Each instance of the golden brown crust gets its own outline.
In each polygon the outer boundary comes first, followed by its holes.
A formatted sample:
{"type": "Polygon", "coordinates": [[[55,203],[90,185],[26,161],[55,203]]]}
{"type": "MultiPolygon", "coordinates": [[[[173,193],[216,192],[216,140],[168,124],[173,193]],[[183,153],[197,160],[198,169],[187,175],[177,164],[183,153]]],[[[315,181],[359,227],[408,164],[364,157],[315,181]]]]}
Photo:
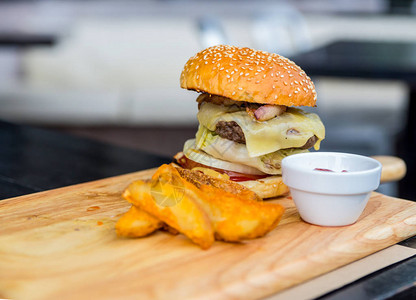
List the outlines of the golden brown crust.
{"type": "Polygon", "coordinates": [[[223,190],[226,192],[242,196],[249,200],[258,201],[262,201],[262,199],[255,193],[249,189],[233,181],[229,180],[225,180],[212,177],[201,172],[182,168],[173,164],[174,165],[182,178],[187,181],[199,188],[203,185],[209,185],[223,190]]]}
{"type": "Polygon", "coordinates": [[[242,185],[254,192],[259,196],[264,199],[276,197],[285,195],[289,193],[289,188],[284,184],[281,176],[275,175],[277,176],[272,176],[261,179],[248,181],[238,182],[242,185]]]}
{"type": "Polygon", "coordinates": [[[163,222],[149,214],[132,205],[128,211],[119,219],[115,226],[116,230],[118,236],[127,237],[143,237],[148,235],[152,233],[163,226],[163,222]]]}
{"type": "Polygon", "coordinates": [[[204,92],[229,98],[236,101],[292,106],[315,106],[316,100],[316,93],[314,85],[310,79],[300,67],[288,59],[277,54],[246,48],[231,46],[220,45],[208,48],[198,53],[185,64],[180,80],[182,88],[204,92]]]}

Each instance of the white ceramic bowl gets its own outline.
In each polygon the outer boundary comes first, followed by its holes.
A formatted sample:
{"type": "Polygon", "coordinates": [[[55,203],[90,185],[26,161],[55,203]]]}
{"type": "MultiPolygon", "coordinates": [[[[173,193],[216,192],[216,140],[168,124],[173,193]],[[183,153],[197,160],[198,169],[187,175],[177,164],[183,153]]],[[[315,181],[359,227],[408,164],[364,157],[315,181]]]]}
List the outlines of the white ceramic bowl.
{"type": "Polygon", "coordinates": [[[356,222],[364,209],[372,192],[379,186],[382,166],[378,161],[368,157],[353,154],[330,152],[314,152],[294,155],[284,158],[282,162],[282,173],[283,181],[290,189],[292,197],[303,220],[310,223],[323,226],[344,226],[356,222]],[[315,170],[317,169],[330,169],[334,172],[315,170]]]}

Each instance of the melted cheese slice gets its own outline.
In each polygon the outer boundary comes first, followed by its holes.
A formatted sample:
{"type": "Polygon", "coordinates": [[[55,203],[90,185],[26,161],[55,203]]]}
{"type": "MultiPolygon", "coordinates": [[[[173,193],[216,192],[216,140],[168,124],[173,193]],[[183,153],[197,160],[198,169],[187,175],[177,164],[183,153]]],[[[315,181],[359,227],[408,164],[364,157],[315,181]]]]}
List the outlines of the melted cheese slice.
{"type": "Polygon", "coordinates": [[[320,143],[325,137],[325,128],[318,115],[305,112],[300,109],[292,108],[288,108],[286,112],[270,120],[261,122],[254,119],[248,115],[245,111],[230,107],[208,103],[203,103],[197,115],[199,123],[211,131],[215,131],[216,125],[219,121],[235,121],[241,128],[245,136],[247,150],[250,157],[255,157],[274,152],[281,149],[296,148],[301,147],[313,136],[315,135],[319,138],[314,147],[318,151],[320,143]]]}

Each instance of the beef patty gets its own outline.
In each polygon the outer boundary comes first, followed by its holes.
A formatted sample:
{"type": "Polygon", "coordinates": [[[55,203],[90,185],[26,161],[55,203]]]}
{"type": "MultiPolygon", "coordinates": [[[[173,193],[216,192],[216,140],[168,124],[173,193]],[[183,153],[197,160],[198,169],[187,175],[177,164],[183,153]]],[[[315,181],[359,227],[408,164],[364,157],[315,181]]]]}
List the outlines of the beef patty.
{"type": "MultiPolygon", "coordinates": [[[[221,137],[238,143],[245,144],[246,142],[244,134],[240,126],[234,121],[219,121],[216,126],[215,132],[221,137]]],[[[318,139],[315,135],[308,139],[308,141],[301,147],[298,148],[300,149],[308,149],[314,146],[318,139]]],[[[296,130],[294,129],[294,131],[298,131],[296,130]]]]}
{"type": "Polygon", "coordinates": [[[238,143],[245,144],[246,142],[244,134],[240,126],[234,121],[219,121],[216,126],[215,132],[221,137],[238,143]]]}

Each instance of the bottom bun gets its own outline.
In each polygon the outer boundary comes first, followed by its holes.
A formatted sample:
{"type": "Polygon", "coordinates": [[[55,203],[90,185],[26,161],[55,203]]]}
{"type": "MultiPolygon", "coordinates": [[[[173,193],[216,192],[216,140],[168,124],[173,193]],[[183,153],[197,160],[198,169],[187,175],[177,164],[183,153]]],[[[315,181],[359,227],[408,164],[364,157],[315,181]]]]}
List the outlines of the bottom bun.
{"type": "Polygon", "coordinates": [[[286,195],[289,193],[289,188],[284,184],[281,176],[272,176],[261,179],[246,181],[236,182],[246,187],[257,194],[263,199],[286,195]]]}

